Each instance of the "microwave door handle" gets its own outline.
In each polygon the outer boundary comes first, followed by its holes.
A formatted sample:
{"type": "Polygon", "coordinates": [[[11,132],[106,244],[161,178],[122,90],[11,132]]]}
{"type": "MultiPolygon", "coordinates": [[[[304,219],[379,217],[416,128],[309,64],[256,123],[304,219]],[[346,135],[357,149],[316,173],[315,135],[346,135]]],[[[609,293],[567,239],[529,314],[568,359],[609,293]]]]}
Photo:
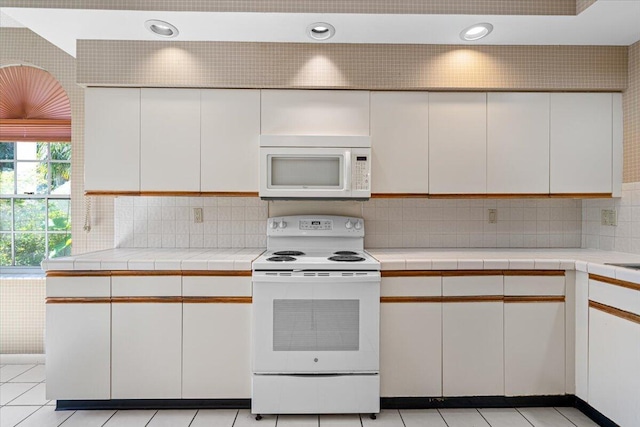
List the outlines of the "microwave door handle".
{"type": "Polygon", "coordinates": [[[351,188],[351,160],[352,155],[351,150],[346,150],[345,153],[345,161],[344,159],[345,164],[343,169],[344,179],[345,185],[343,190],[349,192],[350,192],[351,188]]]}

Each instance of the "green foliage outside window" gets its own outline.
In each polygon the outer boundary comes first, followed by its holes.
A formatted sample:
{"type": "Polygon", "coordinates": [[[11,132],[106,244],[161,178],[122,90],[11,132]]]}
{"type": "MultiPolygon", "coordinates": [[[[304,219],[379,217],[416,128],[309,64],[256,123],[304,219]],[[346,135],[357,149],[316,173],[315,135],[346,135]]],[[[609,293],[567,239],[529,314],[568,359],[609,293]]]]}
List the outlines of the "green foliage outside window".
{"type": "Polygon", "coordinates": [[[38,266],[43,259],[70,255],[71,249],[70,186],[71,170],[71,145],[67,143],[26,143],[0,142],[0,266],[38,266]]]}

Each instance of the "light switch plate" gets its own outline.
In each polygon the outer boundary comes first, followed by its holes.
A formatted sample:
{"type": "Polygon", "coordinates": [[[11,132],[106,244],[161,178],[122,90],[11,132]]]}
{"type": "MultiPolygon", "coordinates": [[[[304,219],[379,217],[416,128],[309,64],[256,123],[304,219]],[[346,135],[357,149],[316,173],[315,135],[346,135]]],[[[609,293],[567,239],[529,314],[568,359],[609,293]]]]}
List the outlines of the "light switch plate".
{"type": "Polygon", "coordinates": [[[202,223],[203,221],[203,208],[196,207],[195,209],[194,207],[194,223],[202,223]]]}
{"type": "Polygon", "coordinates": [[[488,222],[491,224],[497,223],[497,209],[488,209],[488,222]]]}
{"type": "Polygon", "coordinates": [[[601,225],[610,226],[617,226],[617,213],[615,209],[602,209],[601,212],[601,225]]]}

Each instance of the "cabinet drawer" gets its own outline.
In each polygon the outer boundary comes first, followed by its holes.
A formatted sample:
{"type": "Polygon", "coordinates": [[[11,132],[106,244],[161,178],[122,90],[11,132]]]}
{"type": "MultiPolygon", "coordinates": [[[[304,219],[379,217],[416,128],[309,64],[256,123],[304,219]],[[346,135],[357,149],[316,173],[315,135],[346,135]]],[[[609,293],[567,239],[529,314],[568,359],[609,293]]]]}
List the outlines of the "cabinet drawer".
{"type": "Polygon", "coordinates": [[[217,276],[188,276],[183,278],[183,296],[251,296],[251,277],[217,276]]]}
{"type": "Polygon", "coordinates": [[[418,276],[416,277],[383,277],[381,283],[381,296],[442,296],[442,278],[430,276],[418,276]]]}
{"type": "Polygon", "coordinates": [[[504,294],[510,296],[524,296],[547,295],[565,295],[565,280],[564,276],[504,276],[504,294]]]}
{"type": "Polygon", "coordinates": [[[111,284],[109,276],[82,276],[80,277],[50,277],[46,279],[46,297],[110,297],[111,293],[111,284]]]}
{"type": "Polygon", "coordinates": [[[181,276],[112,276],[112,297],[129,296],[181,296],[181,276]]]}
{"type": "Polygon", "coordinates": [[[591,279],[589,282],[589,299],[596,302],[640,315],[640,291],[610,284],[591,279]]]}
{"type": "Polygon", "coordinates": [[[449,277],[443,277],[443,296],[470,296],[493,295],[503,295],[504,291],[503,284],[503,275],[498,276],[471,276],[449,277]]]}

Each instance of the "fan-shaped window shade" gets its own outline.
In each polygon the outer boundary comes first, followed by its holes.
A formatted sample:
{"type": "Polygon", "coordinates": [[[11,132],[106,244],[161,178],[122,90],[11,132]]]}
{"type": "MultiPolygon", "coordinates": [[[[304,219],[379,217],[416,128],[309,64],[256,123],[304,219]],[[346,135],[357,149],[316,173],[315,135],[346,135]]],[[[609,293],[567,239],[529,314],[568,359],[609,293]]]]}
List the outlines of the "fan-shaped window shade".
{"type": "Polygon", "coordinates": [[[50,73],[35,67],[19,65],[0,67],[0,141],[71,141],[71,115],[69,99],[60,84],[50,73]]]}

